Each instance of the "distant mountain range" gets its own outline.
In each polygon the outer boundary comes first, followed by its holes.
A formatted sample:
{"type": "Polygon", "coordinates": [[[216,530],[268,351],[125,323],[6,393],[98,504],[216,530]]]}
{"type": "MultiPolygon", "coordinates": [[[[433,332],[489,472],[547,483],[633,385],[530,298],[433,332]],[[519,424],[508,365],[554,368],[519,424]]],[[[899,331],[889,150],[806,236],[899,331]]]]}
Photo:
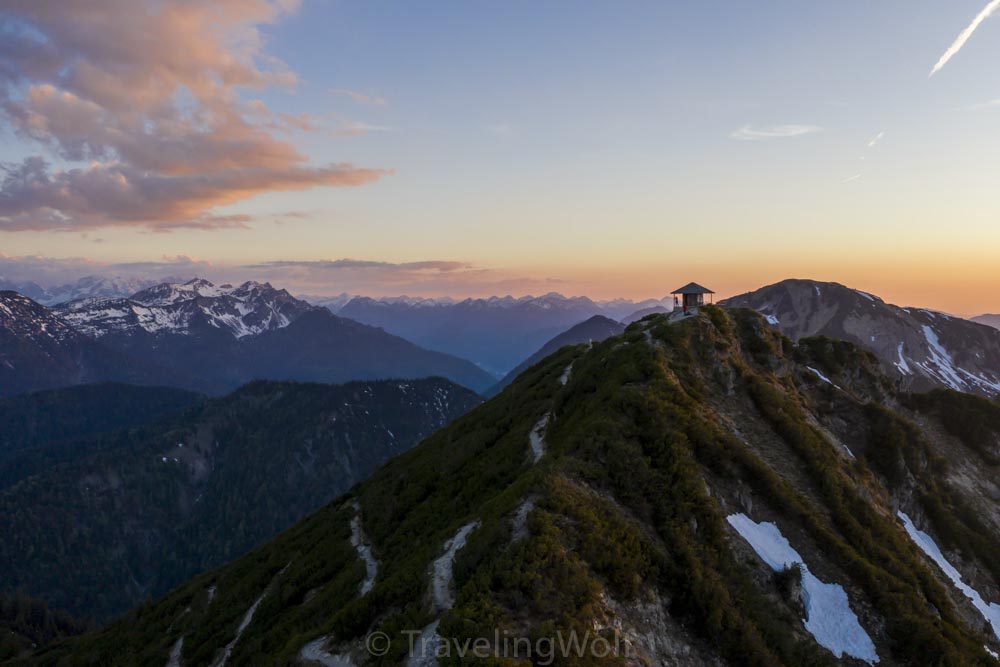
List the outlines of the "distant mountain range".
{"type": "MultiPolygon", "coordinates": [[[[6,371],[10,381],[0,386],[0,395],[99,380],[169,385],[218,394],[256,378],[313,380],[322,382],[440,375],[482,392],[497,384],[496,378],[510,376],[553,338],[596,316],[629,324],[649,315],[672,311],[672,300],[601,301],[552,293],[537,297],[497,297],[457,300],[451,298],[334,296],[297,298],[266,283],[250,281],[237,285],[217,285],[205,280],[147,285],[148,281],[90,277],[72,284],[77,293],[111,293],[141,284],[145,287],[127,296],[89,296],[59,303],[48,313],[62,323],[39,328],[53,334],[66,326],[100,344],[98,348],[79,338],[70,350],[39,351],[39,338],[15,345],[16,335],[0,331],[8,342],[0,348],[0,379],[6,371]],[[9,372],[16,356],[22,369],[38,367],[37,373],[9,372]]],[[[971,322],[925,309],[893,307],[874,296],[831,283],[788,281],[724,301],[729,305],[753,307],[769,315],[786,335],[798,337],[821,334],[854,342],[876,353],[890,372],[917,389],[935,384],[986,395],[1000,394],[1000,355],[992,329],[984,330],[979,324],[1000,325],[1000,316],[983,315],[971,322]]],[[[47,311],[36,309],[28,318],[44,318],[47,311]]],[[[69,295],[70,286],[49,291],[69,295]]]]}
{"type": "Polygon", "coordinates": [[[983,315],[971,318],[972,321],[994,327],[995,328],[1000,329],[1000,314],[985,314],[983,315]]]}
{"type": "Polygon", "coordinates": [[[335,316],[326,309],[311,305],[265,283],[216,286],[207,281],[197,279],[181,284],[161,284],[144,289],[126,298],[89,298],[66,302],[52,310],[13,292],[0,292],[0,395],[102,381],[168,385],[212,393],[223,393],[254,379],[279,379],[341,382],[358,379],[446,377],[480,392],[495,384],[495,377],[465,360],[444,353],[427,350],[377,328],[335,316]]]}
{"type": "Polygon", "coordinates": [[[607,338],[620,334],[625,330],[625,325],[609,318],[600,315],[596,315],[585,321],[574,326],[550,340],[537,351],[516,367],[484,395],[490,397],[497,394],[510,384],[522,373],[532,366],[566,346],[603,341],[607,338]]]}
{"type": "Polygon", "coordinates": [[[158,596],[191,576],[232,559],[284,529],[365,478],[378,466],[479,404],[477,394],[442,379],[323,385],[256,381],[225,397],[206,401],[169,390],[100,385],[61,390],[0,401],[0,416],[6,448],[0,448],[0,589],[19,590],[79,616],[105,619],[123,612],[148,596],[158,596]],[[138,414],[149,419],[173,411],[161,420],[135,425],[138,414]],[[66,437],[74,428],[90,436],[66,437]],[[90,406],[97,412],[88,419],[82,407],[90,406]],[[37,424],[43,414],[49,423],[37,424]]]}
{"type": "Polygon", "coordinates": [[[624,324],[627,325],[640,320],[650,315],[657,314],[664,314],[672,312],[672,307],[662,305],[658,305],[641,309],[632,313],[620,321],[624,324]]]}
{"type": "Polygon", "coordinates": [[[931,310],[894,306],[874,295],[837,284],[803,280],[788,280],[721,302],[728,307],[750,307],[763,314],[771,324],[793,339],[820,335],[851,342],[874,353],[888,374],[910,390],[919,391],[941,386],[991,397],[1000,395],[1000,331],[994,328],[931,310]]]}
{"type": "Polygon", "coordinates": [[[181,282],[181,279],[171,278],[158,280],[123,276],[108,277],[95,275],[81,278],[72,282],[50,287],[43,287],[32,281],[16,281],[0,278],[0,291],[15,291],[43,305],[53,305],[83,298],[106,298],[125,297],[160,283],[167,282],[181,282]]]}
{"type": "Polygon", "coordinates": [[[599,302],[583,297],[565,297],[555,292],[538,297],[497,297],[456,301],[451,299],[389,298],[356,297],[339,306],[329,305],[338,315],[380,328],[430,349],[446,352],[471,360],[494,374],[505,375],[549,340],[568,328],[597,315],[620,321],[636,311],[665,305],[665,301],[652,300],[637,302],[621,299],[599,302]]]}
{"type": "Polygon", "coordinates": [[[69,302],[56,307],[62,318],[84,333],[97,339],[148,334],[199,337],[216,333],[227,334],[226,338],[238,339],[285,327],[314,307],[291,296],[287,291],[275,289],[268,283],[247,282],[236,287],[229,285],[216,286],[206,280],[196,279],[182,284],[160,284],[138,292],[127,298],[89,298],[69,302]]]}

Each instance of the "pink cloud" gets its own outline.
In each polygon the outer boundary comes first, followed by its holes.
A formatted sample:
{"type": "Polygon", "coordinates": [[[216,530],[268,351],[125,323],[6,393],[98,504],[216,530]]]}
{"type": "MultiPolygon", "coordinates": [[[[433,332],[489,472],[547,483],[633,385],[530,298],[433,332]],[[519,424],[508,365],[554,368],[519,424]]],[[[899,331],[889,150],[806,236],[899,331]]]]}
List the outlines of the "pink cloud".
{"type": "Polygon", "coordinates": [[[81,4],[10,0],[0,12],[8,24],[0,49],[0,114],[20,137],[40,144],[61,160],[91,164],[57,171],[38,155],[6,166],[0,195],[0,230],[70,229],[117,225],[143,225],[164,230],[180,226],[210,228],[246,223],[213,215],[212,209],[269,191],[359,185],[379,179],[387,170],[358,168],[349,164],[313,165],[291,143],[274,135],[283,131],[316,131],[316,125],[309,116],[270,112],[259,100],[242,101],[240,90],[295,85],[294,73],[264,51],[260,27],[275,22],[296,8],[297,2],[286,0],[218,0],[203,3],[184,0],[97,0],[81,4]]]}

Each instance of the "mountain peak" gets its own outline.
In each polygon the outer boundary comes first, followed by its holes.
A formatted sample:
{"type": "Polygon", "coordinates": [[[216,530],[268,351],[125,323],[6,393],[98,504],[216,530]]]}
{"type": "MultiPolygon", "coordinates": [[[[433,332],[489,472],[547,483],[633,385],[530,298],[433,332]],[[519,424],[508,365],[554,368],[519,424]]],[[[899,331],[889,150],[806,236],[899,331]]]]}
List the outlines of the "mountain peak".
{"type": "Polygon", "coordinates": [[[1000,394],[1000,332],[947,314],[927,309],[895,306],[870,293],[839,284],[797,279],[784,281],[723,301],[726,306],[751,308],[763,314],[771,324],[793,339],[822,335],[851,342],[876,354],[881,361],[886,372],[912,390],[924,390],[941,386],[991,397],[1000,394]]]}
{"type": "Polygon", "coordinates": [[[227,331],[237,338],[256,335],[262,332],[286,326],[300,315],[315,307],[292,297],[284,290],[276,290],[268,283],[248,281],[235,288],[230,285],[217,286],[205,279],[195,278],[184,283],[162,283],[137,292],[128,299],[88,299],[69,303],[63,309],[64,316],[74,325],[92,337],[99,338],[110,335],[129,335],[141,332],[158,335],[193,335],[200,331],[227,331]]]}

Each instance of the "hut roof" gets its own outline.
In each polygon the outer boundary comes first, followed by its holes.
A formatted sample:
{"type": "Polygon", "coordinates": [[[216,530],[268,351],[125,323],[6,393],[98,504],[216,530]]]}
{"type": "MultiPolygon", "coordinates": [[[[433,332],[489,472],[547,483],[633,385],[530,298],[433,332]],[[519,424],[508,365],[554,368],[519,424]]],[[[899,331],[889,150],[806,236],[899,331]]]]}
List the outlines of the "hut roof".
{"type": "Polygon", "coordinates": [[[687,294],[714,294],[714,292],[696,283],[693,282],[670,293],[673,295],[680,294],[682,295],[687,294]]]}

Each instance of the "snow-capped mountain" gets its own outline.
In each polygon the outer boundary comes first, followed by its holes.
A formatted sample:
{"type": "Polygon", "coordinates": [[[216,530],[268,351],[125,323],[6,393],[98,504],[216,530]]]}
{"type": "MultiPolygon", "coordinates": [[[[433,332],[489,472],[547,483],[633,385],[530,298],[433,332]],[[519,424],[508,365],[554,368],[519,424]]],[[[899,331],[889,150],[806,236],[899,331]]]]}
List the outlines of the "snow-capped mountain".
{"type": "Polygon", "coordinates": [[[406,297],[384,298],[357,297],[336,309],[337,314],[381,328],[430,348],[468,358],[497,375],[505,374],[559,333],[596,315],[619,320],[640,309],[656,307],[668,301],[650,300],[638,302],[622,299],[599,302],[586,297],[569,297],[553,292],[539,296],[497,296],[456,301],[448,298],[426,298],[406,297]]]}
{"type": "Polygon", "coordinates": [[[42,305],[23,295],[10,291],[0,292],[0,328],[5,334],[40,347],[56,345],[81,338],[80,334],[42,305]]]}
{"type": "Polygon", "coordinates": [[[163,281],[144,278],[121,276],[108,277],[96,276],[86,276],[74,282],[48,289],[45,299],[41,302],[45,305],[53,305],[86,298],[112,298],[125,297],[163,281]]]}
{"type": "MultiPolygon", "coordinates": [[[[54,286],[43,287],[33,281],[11,281],[0,277],[0,289],[15,291],[43,305],[49,306],[86,298],[119,298],[128,296],[164,281],[124,276],[107,277],[94,275],[84,277],[72,282],[54,286]]],[[[175,279],[168,279],[167,282],[180,282],[175,279]]]]}
{"type": "Polygon", "coordinates": [[[196,279],[183,283],[164,283],[140,291],[127,298],[78,300],[60,305],[52,311],[52,318],[77,333],[122,355],[156,367],[176,369],[187,381],[172,385],[220,394],[256,378],[333,382],[366,379],[445,377],[480,392],[495,383],[495,378],[466,360],[425,349],[375,328],[332,315],[328,310],[308,304],[267,283],[248,282],[235,286],[196,279]]]}
{"type": "Polygon", "coordinates": [[[939,386],[989,396],[1000,396],[1000,331],[991,327],[931,310],[901,307],[885,303],[880,297],[835,283],[827,283],[805,280],[788,280],[727,300],[722,305],[750,307],[762,313],[771,324],[793,339],[819,335],[852,342],[874,353],[889,373],[902,380],[904,386],[917,391],[939,386]]]}
{"type": "Polygon", "coordinates": [[[108,299],[82,299],[63,304],[58,308],[63,318],[81,331],[95,338],[133,333],[196,335],[207,327],[230,333],[237,339],[286,326],[313,306],[292,297],[287,291],[275,289],[268,283],[247,282],[236,287],[229,285],[217,286],[204,279],[194,279],[185,283],[166,283],[146,288],[128,298],[108,299]]]}
{"type": "Polygon", "coordinates": [[[357,296],[345,292],[335,296],[299,295],[298,298],[311,304],[328,309],[332,313],[337,314],[341,308],[357,296]]]}
{"type": "Polygon", "coordinates": [[[173,374],[130,359],[82,334],[46,307],[18,293],[3,290],[0,294],[0,396],[64,386],[112,380],[141,384],[164,382],[177,379],[173,374]]]}

